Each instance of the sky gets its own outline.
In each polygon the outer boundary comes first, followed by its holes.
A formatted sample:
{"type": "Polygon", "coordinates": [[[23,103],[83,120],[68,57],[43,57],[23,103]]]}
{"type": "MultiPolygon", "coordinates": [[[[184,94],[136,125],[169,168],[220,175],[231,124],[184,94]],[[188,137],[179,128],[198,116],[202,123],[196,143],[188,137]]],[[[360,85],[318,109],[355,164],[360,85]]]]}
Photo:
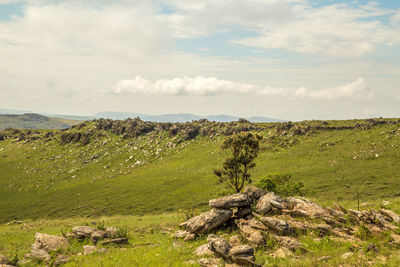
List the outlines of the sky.
{"type": "Polygon", "coordinates": [[[0,108],[30,110],[34,112],[63,114],[90,115],[100,111],[119,111],[152,114],[179,113],[192,113],[200,115],[227,114],[245,117],[262,116],[291,120],[342,119],[377,117],[400,117],[400,1],[334,0],[119,0],[112,1],[102,0],[0,0],[0,108]]]}

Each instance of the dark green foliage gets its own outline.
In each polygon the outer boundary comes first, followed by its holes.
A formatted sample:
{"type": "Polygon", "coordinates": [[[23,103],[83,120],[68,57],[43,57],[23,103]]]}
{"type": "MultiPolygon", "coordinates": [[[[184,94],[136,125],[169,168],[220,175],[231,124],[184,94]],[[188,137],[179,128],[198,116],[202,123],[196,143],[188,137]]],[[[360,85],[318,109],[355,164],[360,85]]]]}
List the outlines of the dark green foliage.
{"type": "Polygon", "coordinates": [[[230,187],[236,192],[240,192],[244,186],[245,183],[251,183],[249,170],[255,167],[255,163],[253,162],[257,156],[260,148],[260,141],[263,137],[259,135],[254,135],[251,133],[245,133],[243,134],[236,135],[225,140],[222,145],[222,149],[228,151],[230,155],[226,158],[222,169],[214,169],[214,174],[218,177],[220,182],[224,183],[230,187]]]}
{"type": "Polygon", "coordinates": [[[116,238],[129,238],[129,231],[127,226],[125,226],[118,228],[118,229],[116,233],[116,238]]]}
{"type": "Polygon", "coordinates": [[[300,196],[304,195],[304,187],[303,183],[299,182],[291,182],[292,176],[291,174],[283,174],[276,173],[260,179],[257,183],[256,186],[265,190],[273,192],[281,196],[287,197],[290,196],[300,195],[300,196]]]}

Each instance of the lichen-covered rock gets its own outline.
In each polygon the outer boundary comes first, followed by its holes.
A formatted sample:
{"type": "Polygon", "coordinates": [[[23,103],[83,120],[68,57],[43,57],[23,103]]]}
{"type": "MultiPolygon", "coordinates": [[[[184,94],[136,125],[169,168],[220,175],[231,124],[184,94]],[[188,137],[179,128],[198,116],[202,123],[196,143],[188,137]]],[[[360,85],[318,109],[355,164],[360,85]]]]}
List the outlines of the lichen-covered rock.
{"type": "Polygon", "coordinates": [[[195,250],[194,254],[198,256],[211,255],[214,253],[210,250],[210,248],[209,244],[204,244],[200,246],[195,250]]]}
{"type": "Polygon", "coordinates": [[[243,218],[252,213],[252,211],[251,207],[246,207],[248,206],[239,208],[238,209],[234,214],[235,217],[239,218],[243,218]]]}
{"type": "MultiPolygon", "coordinates": [[[[249,221],[244,220],[242,219],[238,219],[240,220],[235,220],[235,222],[238,227],[243,238],[245,239],[252,244],[258,246],[265,244],[264,236],[260,233],[262,232],[256,228],[253,228],[249,222],[249,221]]],[[[260,224],[262,224],[261,221],[260,224]]]]}
{"type": "Polygon", "coordinates": [[[230,253],[231,245],[225,239],[216,235],[209,235],[207,239],[211,251],[212,251],[222,258],[227,262],[231,262],[230,256],[229,251],[230,253]]]}
{"type": "Polygon", "coordinates": [[[263,195],[267,194],[267,192],[261,189],[254,186],[246,186],[244,190],[244,194],[246,194],[254,203],[254,201],[258,201],[263,195]]]}
{"type": "Polygon", "coordinates": [[[41,260],[39,261],[49,262],[51,260],[51,256],[50,255],[46,250],[42,249],[32,249],[30,253],[27,256],[31,258],[41,260]]]}
{"type": "Polygon", "coordinates": [[[203,267],[216,267],[220,266],[221,262],[219,259],[213,258],[202,258],[198,260],[199,265],[203,267]]]}
{"type": "Polygon", "coordinates": [[[106,231],[106,237],[109,238],[115,238],[117,236],[118,228],[114,227],[106,227],[105,233],[106,231]]]}
{"type": "Polygon", "coordinates": [[[282,236],[275,236],[275,238],[281,246],[285,247],[293,251],[294,251],[300,248],[303,244],[295,238],[294,237],[282,236]]]}
{"type": "Polygon", "coordinates": [[[394,212],[390,210],[386,209],[382,209],[384,208],[380,209],[380,213],[386,217],[389,221],[396,223],[400,223],[400,216],[394,212]]]}
{"type": "Polygon", "coordinates": [[[197,216],[192,218],[185,222],[181,224],[186,230],[192,233],[202,234],[206,233],[215,228],[219,226],[229,220],[232,216],[232,210],[218,209],[214,208],[209,211],[197,216]]]}
{"type": "Polygon", "coordinates": [[[74,227],[73,227],[72,231],[76,238],[80,239],[89,238],[90,238],[92,233],[96,230],[91,227],[87,226],[76,226],[74,227]]]}
{"type": "Polygon", "coordinates": [[[329,211],[323,208],[317,204],[306,199],[301,199],[292,197],[286,199],[286,203],[287,207],[281,211],[284,213],[296,217],[303,217],[316,218],[331,217],[329,211]]]}
{"type": "Polygon", "coordinates": [[[91,233],[91,238],[94,243],[96,243],[100,240],[104,239],[107,235],[106,231],[100,230],[95,230],[95,231],[91,233]]]}
{"type": "Polygon", "coordinates": [[[213,208],[228,209],[237,207],[241,207],[250,205],[251,202],[247,195],[239,193],[237,194],[236,194],[219,198],[210,200],[209,202],[209,206],[213,208]]]}
{"type": "Polygon", "coordinates": [[[260,213],[263,214],[267,214],[272,213],[276,205],[282,203],[283,201],[280,197],[276,195],[272,192],[269,192],[261,197],[258,202],[256,206],[256,210],[260,213]]]}
{"type": "Polygon", "coordinates": [[[70,258],[68,256],[64,255],[58,255],[53,263],[53,266],[59,266],[65,264],[70,261],[70,258]]]}
{"type": "Polygon", "coordinates": [[[293,230],[286,221],[281,220],[273,217],[263,217],[262,219],[261,217],[261,222],[267,226],[269,228],[275,232],[283,235],[287,235],[294,231],[293,230]]]}
{"type": "Polygon", "coordinates": [[[62,248],[66,248],[69,244],[67,239],[63,237],[59,236],[44,234],[40,233],[36,233],[35,236],[35,240],[32,246],[33,251],[34,250],[44,250],[48,252],[52,252],[62,248]]]}

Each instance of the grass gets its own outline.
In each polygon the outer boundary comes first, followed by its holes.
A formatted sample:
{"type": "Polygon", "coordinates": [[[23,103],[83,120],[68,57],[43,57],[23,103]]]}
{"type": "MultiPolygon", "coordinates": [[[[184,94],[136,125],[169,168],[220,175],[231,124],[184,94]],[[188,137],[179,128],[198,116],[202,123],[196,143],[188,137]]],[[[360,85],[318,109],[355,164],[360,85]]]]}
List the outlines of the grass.
{"type": "MultiPolygon", "coordinates": [[[[219,147],[224,136],[200,137],[179,143],[176,139],[163,132],[157,133],[152,132],[136,138],[125,138],[103,131],[86,146],[75,144],[62,145],[56,132],[56,139],[46,140],[20,141],[10,138],[0,142],[0,223],[16,220],[47,218],[65,218],[73,216],[97,217],[105,215],[135,215],[176,211],[181,208],[206,208],[209,199],[227,192],[224,186],[219,185],[211,170],[220,166],[225,156],[220,151],[219,147]],[[175,147],[167,144],[173,142],[175,147]]],[[[315,198],[321,201],[344,201],[355,202],[356,191],[359,190],[361,203],[372,200],[392,198],[400,195],[400,174],[398,166],[400,155],[400,131],[399,124],[387,124],[375,126],[367,130],[358,129],[338,130],[316,130],[307,135],[279,135],[276,130],[276,124],[258,124],[264,137],[263,149],[258,158],[252,175],[254,180],[272,173],[292,173],[293,179],[303,182],[315,198]]],[[[332,127],[355,125],[361,121],[335,121],[328,123],[332,127]]],[[[316,124],[315,121],[298,123],[303,127],[316,124]]]]}

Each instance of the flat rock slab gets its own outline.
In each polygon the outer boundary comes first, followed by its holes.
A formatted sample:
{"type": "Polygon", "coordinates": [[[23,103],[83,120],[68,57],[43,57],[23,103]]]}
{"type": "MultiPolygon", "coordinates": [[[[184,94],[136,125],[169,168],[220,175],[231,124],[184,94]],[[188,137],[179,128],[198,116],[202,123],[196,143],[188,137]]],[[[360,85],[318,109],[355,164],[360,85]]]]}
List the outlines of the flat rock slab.
{"type": "Polygon", "coordinates": [[[248,196],[244,194],[240,193],[236,194],[219,198],[210,200],[209,202],[209,206],[213,208],[228,209],[238,207],[242,207],[250,205],[251,201],[248,196]]]}
{"type": "Polygon", "coordinates": [[[68,247],[69,243],[67,239],[63,237],[54,235],[43,234],[41,233],[36,233],[35,236],[35,240],[32,246],[32,249],[40,250],[44,250],[47,252],[51,252],[55,251],[59,249],[68,247]]]}
{"type": "Polygon", "coordinates": [[[116,239],[111,239],[102,241],[101,244],[105,245],[106,244],[124,244],[128,242],[128,238],[114,238],[116,239]]]}
{"type": "Polygon", "coordinates": [[[192,232],[190,233],[204,234],[217,227],[229,220],[232,216],[233,212],[230,210],[213,208],[213,209],[200,215],[196,216],[181,224],[181,226],[185,227],[187,231],[192,232]]]}
{"type": "Polygon", "coordinates": [[[73,234],[78,238],[86,238],[91,237],[91,234],[96,230],[91,227],[87,226],[74,226],[72,230],[73,234]]]}

